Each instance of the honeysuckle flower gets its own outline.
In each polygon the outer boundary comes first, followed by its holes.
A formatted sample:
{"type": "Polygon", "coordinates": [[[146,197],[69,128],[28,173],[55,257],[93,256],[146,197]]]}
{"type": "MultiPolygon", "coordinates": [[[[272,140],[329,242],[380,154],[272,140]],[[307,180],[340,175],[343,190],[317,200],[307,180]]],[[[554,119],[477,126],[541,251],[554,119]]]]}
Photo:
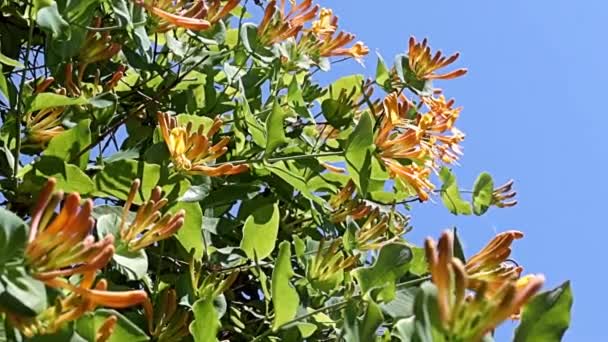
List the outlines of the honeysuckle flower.
{"type": "MultiPolygon", "coordinates": [[[[52,107],[25,113],[24,117],[25,125],[26,143],[33,146],[39,147],[43,147],[54,137],[64,132],[64,129],[62,125],[63,115],[66,107],[52,107]]],[[[54,82],[54,78],[50,77],[40,82],[36,87],[34,91],[35,95],[45,92],[50,86],[54,82]]],[[[66,91],[63,89],[58,89],[56,93],[64,95],[66,91]]]]}
{"type": "Polygon", "coordinates": [[[330,220],[335,223],[339,223],[345,221],[349,216],[356,220],[365,217],[371,210],[371,208],[363,202],[353,197],[356,187],[353,181],[349,180],[345,186],[337,193],[331,196],[328,203],[333,210],[333,211],[330,215],[330,220]]]}
{"type": "Polygon", "coordinates": [[[312,6],[312,0],[305,0],[299,4],[290,0],[291,8],[287,13],[286,0],[281,0],[280,8],[277,7],[276,0],[271,0],[266,7],[262,20],[258,26],[257,32],[261,43],[265,45],[270,45],[292,38],[296,37],[306,23],[314,19],[319,9],[319,6],[312,6]]]}
{"type": "Polygon", "coordinates": [[[517,194],[516,192],[512,190],[514,182],[513,180],[509,180],[508,182],[501,186],[495,189],[492,194],[492,204],[500,208],[512,207],[516,205],[518,201],[513,199],[517,194]]]}
{"type": "Polygon", "coordinates": [[[307,34],[303,35],[298,43],[299,49],[311,53],[316,54],[321,57],[344,56],[349,56],[358,60],[365,56],[369,53],[369,49],[364,43],[359,41],[350,47],[345,47],[349,44],[356,38],[353,34],[345,32],[338,32],[336,36],[338,24],[338,17],[333,15],[332,9],[322,9],[318,20],[314,21],[310,30],[307,30],[307,34]]]}
{"type": "Polygon", "coordinates": [[[162,198],[162,191],[160,187],[155,187],[151,192],[150,198],[140,205],[133,221],[128,222],[128,217],[131,206],[140,186],[140,180],[136,178],[133,182],[127,199],[123,209],[120,228],[120,236],[122,241],[126,244],[129,251],[134,252],[142,249],[161,240],[167,239],[180,229],[184,222],[185,216],[185,211],[181,210],[174,214],[161,214],[161,209],[168,203],[168,199],[162,198]]]}
{"type": "Polygon", "coordinates": [[[150,335],[154,337],[157,342],[165,342],[178,340],[190,334],[188,328],[193,317],[189,310],[185,307],[178,304],[176,292],[174,289],[165,289],[160,294],[153,308],[150,304],[145,305],[145,312],[148,323],[150,335]]]}
{"type": "Polygon", "coordinates": [[[179,27],[196,31],[205,30],[226,16],[239,4],[240,0],[229,0],[222,6],[221,0],[210,0],[209,4],[203,0],[196,0],[192,1],[184,0],[134,0],[136,4],[140,5],[155,16],[158,21],[152,31],[159,33],[163,33],[179,27]]]}
{"type": "Polygon", "coordinates": [[[105,342],[109,340],[114,331],[118,319],[116,315],[110,315],[104,320],[102,324],[98,329],[95,336],[95,342],[105,342]]]}
{"type": "Polygon", "coordinates": [[[422,116],[424,117],[420,119],[422,128],[436,132],[441,133],[446,131],[452,129],[457,118],[458,118],[463,107],[452,108],[456,100],[452,99],[447,101],[443,95],[436,97],[422,97],[421,99],[430,111],[422,116]]]}
{"type": "MultiPolygon", "coordinates": [[[[79,63],[79,79],[82,79],[84,71],[87,65],[111,59],[122,49],[122,45],[112,41],[112,37],[108,31],[90,30],[86,36],[78,57],[79,63]]],[[[102,17],[95,17],[92,27],[97,28],[102,28],[102,17]]]]}
{"type": "MultiPolygon", "coordinates": [[[[77,286],[62,278],[55,278],[47,282],[48,286],[68,291],[68,295],[58,297],[53,306],[49,307],[34,317],[24,317],[9,311],[6,312],[8,320],[26,336],[30,337],[34,335],[49,334],[55,333],[67,324],[81,318],[84,314],[94,311],[98,306],[118,309],[122,309],[141,304],[148,300],[146,292],[142,290],[120,291],[107,291],[107,282],[104,278],[95,283],[95,272],[84,272],[77,286]]],[[[111,320],[105,322],[98,336],[102,337],[111,332],[111,320]]]]}
{"type": "Polygon", "coordinates": [[[540,290],[544,281],[543,275],[532,275],[519,279],[506,277],[498,288],[490,289],[497,284],[474,278],[470,271],[480,270],[481,265],[492,266],[510,252],[510,241],[520,235],[514,232],[508,232],[498,237],[485,248],[465,265],[453,256],[453,234],[449,231],[444,231],[437,245],[430,237],[425,242],[425,250],[432,281],[437,288],[437,301],[440,319],[447,334],[455,341],[480,341],[484,335],[491,331],[502,322],[510,317],[517,315],[530,298],[540,290]],[[475,292],[469,295],[465,289],[471,289],[475,292]]]}
{"type": "Polygon", "coordinates": [[[203,125],[199,126],[197,131],[193,131],[192,122],[185,127],[178,125],[177,120],[166,113],[159,112],[157,116],[159,123],[162,136],[170,153],[173,164],[177,170],[190,174],[195,174],[211,176],[233,175],[247,171],[249,168],[247,164],[234,165],[230,163],[224,163],[219,166],[210,166],[208,163],[215,160],[225,154],[228,149],[226,145],[230,142],[230,138],[224,137],[214,145],[210,145],[210,141],[219,130],[222,125],[221,119],[216,118],[206,134],[203,133],[205,129],[203,125]]]}
{"type": "Polygon", "coordinates": [[[495,291],[505,283],[512,280],[517,280],[520,276],[523,268],[506,262],[511,253],[511,245],[514,240],[522,238],[524,234],[519,231],[511,230],[497,235],[478,253],[469,258],[465,266],[466,271],[469,276],[470,287],[474,289],[482,286],[482,283],[486,283],[489,291],[495,291]]]}
{"type": "Polygon", "coordinates": [[[52,177],[41,190],[38,202],[32,214],[28,242],[25,252],[26,262],[36,278],[48,283],[56,278],[96,271],[104,267],[110,260],[114,252],[113,238],[110,234],[97,242],[91,234],[93,223],[91,212],[93,204],[91,200],[85,200],[82,205],[80,197],[77,193],[68,194],[63,202],[59,214],[55,215],[55,208],[64,198],[63,192],[53,193],[56,182],[52,177]]]}
{"type": "Polygon", "coordinates": [[[307,277],[314,286],[319,288],[328,290],[335,287],[327,285],[337,280],[340,281],[344,271],[348,271],[355,267],[358,263],[358,255],[345,256],[339,249],[341,244],[343,243],[341,238],[332,241],[330,245],[326,247],[324,239],[320,241],[317,252],[306,269],[307,277]]]}
{"type": "Polygon", "coordinates": [[[379,209],[377,207],[369,214],[361,227],[356,233],[355,239],[357,246],[356,248],[361,251],[376,250],[387,244],[401,239],[401,235],[405,232],[405,224],[393,225],[393,230],[391,233],[391,225],[393,216],[393,212],[389,215],[381,214],[379,209]]]}
{"type": "Polygon", "coordinates": [[[467,73],[467,69],[463,68],[442,74],[441,75],[434,72],[453,63],[459,57],[459,53],[456,53],[449,57],[443,57],[441,52],[437,51],[433,56],[426,38],[421,42],[417,42],[414,37],[410,37],[409,41],[408,58],[409,68],[418,79],[422,80],[445,79],[443,80],[452,79],[463,75],[467,73]]]}
{"type": "Polygon", "coordinates": [[[414,163],[405,166],[395,159],[387,158],[381,158],[382,161],[387,168],[390,176],[402,182],[404,186],[412,188],[414,190],[421,201],[425,201],[430,198],[429,194],[435,187],[429,179],[431,173],[431,169],[414,163]]]}

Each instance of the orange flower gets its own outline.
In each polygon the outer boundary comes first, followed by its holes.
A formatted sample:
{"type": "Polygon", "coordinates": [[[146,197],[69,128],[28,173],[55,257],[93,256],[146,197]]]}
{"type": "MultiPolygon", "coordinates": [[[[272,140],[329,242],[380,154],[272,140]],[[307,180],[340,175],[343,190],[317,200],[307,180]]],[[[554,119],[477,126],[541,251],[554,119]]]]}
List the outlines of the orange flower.
{"type": "MultiPolygon", "coordinates": [[[[54,137],[64,132],[62,124],[65,107],[52,107],[33,112],[27,112],[24,117],[26,137],[27,143],[37,147],[43,147],[54,137]]],[[[54,78],[49,77],[38,84],[35,89],[34,94],[39,94],[46,91],[54,81],[54,78]]],[[[64,89],[60,89],[55,92],[62,95],[66,94],[64,89]]]]}
{"type": "Polygon", "coordinates": [[[353,181],[349,180],[347,183],[338,193],[330,197],[329,204],[334,210],[330,216],[330,220],[335,223],[343,222],[349,216],[356,220],[365,217],[370,212],[371,208],[361,201],[353,198],[356,187],[353,181]]]}
{"type": "Polygon", "coordinates": [[[431,97],[422,97],[422,100],[429,110],[420,121],[421,128],[435,132],[441,133],[453,128],[454,123],[459,116],[462,109],[462,107],[452,108],[455,101],[454,99],[447,101],[443,95],[437,98],[431,97]]]}
{"type": "Polygon", "coordinates": [[[110,337],[113,333],[117,322],[118,320],[117,316],[113,315],[108,316],[104,321],[97,331],[95,338],[95,342],[104,342],[108,341],[110,337]]]}
{"type": "Polygon", "coordinates": [[[35,277],[47,283],[57,277],[62,277],[94,271],[103,268],[110,260],[114,252],[113,238],[110,234],[97,242],[90,233],[94,221],[90,216],[93,204],[91,200],[86,200],[81,206],[80,197],[77,193],[69,194],[63,202],[61,210],[55,217],[54,209],[64,197],[62,192],[52,195],[56,182],[52,177],[43,188],[36,207],[32,215],[28,243],[25,252],[26,261],[34,273],[35,277]]]}
{"type": "Polygon", "coordinates": [[[467,69],[462,68],[443,74],[436,74],[435,71],[448,65],[453,63],[459,56],[459,52],[447,58],[442,56],[442,53],[438,50],[433,57],[429,46],[427,46],[427,39],[424,39],[420,44],[414,37],[410,37],[409,44],[408,61],[409,59],[409,68],[417,78],[423,80],[442,79],[446,80],[455,78],[466,74],[467,69]]]}
{"type": "Polygon", "coordinates": [[[249,168],[247,164],[234,165],[230,163],[225,163],[220,166],[208,166],[207,163],[220,157],[227,152],[228,148],[226,146],[231,139],[227,137],[223,137],[217,144],[210,146],[210,140],[219,130],[222,125],[221,119],[216,118],[206,135],[203,134],[204,126],[200,126],[197,131],[193,131],[192,123],[188,123],[186,127],[179,126],[176,119],[166,113],[158,112],[157,117],[163,138],[169,151],[174,165],[177,170],[190,174],[197,174],[211,176],[233,175],[247,171],[249,168]]]}
{"type": "Polygon", "coordinates": [[[148,327],[151,335],[155,337],[155,341],[164,342],[179,340],[184,337],[190,334],[188,328],[193,316],[185,307],[178,305],[176,293],[175,289],[164,289],[157,298],[157,302],[153,309],[150,303],[145,310],[146,317],[148,321],[148,327]]]}
{"type": "Polygon", "coordinates": [[[170,237],[181,228],[184,222],[185,211],[181,210],[174,215],[168,214],[162,215],[160,211],[168,202],[166,198],[161,199],[162,191],[160,187],[155,187],[151,192],[150,199],[139,206],[135,217],[131,223],[127,222],[130,207],[137,192],[140,186],[140,180],[136,178],[133,182],[126,202],[123,208],[123,212],[121,220],[120,232],[121,240],[127,244],[129,251],[133,252],[144,248],[152,244],[170,237]]]}
{"type": "Polygon", "coordinates": [[[391,177],[400,180],[405,186],[410,187],[416,192],[421,202],[429,199],[429,192],[433,190],[434,186],[429,179],[431,171],[429,168],[422,167],[415,163],[411,163],[410,165],[404,165],[394,159],[386,158],[381,158],[381,160],[387,168],[391,177]]]}
{"type": "Polygon", "coordinates": [[[310,52],[315,52],[321,57],[344,56],[349,56],[356,59],[360,59],[369,53],[369,48],[362,42],[358,42],[350,48],[344,47],[355,39],[355,35],[344,32],[340,32],[334,37],[338,24],[338,17],[333,15],[332,9],[322,9],[318,20],[313,23],[308,35],[303,36],[298,43],[301,49],[310,52]]]}
{"type": "MultiPolygon", "coordinates": [[[[79,59],[79,73],[78,78],[82,81],[84,71],[89,64],[95,63],[111,59],[122,49],[122,45],[112,41],[112,37],[108,31],[99,32],[95,30],[90,30],[87,34],[84,42],[80,50],[79,59]]],[[[95,17],[92,27],[97,28],[102,28],[102,21],[101,17],[95,17]]]]}
{"type": "Polygon", "coordinates": [[[206,30],[225,17],[240,3],[240,0],[229,0],[222,6],[221,0],[210,0],[209,5],[203,0],[196,0],[192,1],[184,0],[133,0],[139,5],[143,7],[159,19],[153,31],[159,33],[163,33],[179,27],[195,31],[206,30]]]}
{"type": "Polygon", "coordinates": [[[517,238],[521,233],[513,231],[500,234],[485,248],[465,265],[453,256],[453,247],[454,239],[451,231],[445,231],[441,236],[437,245],[430,237],[425,242],[425,250],[432,281],[437,288],[437,302],[441,321],[446,334],[451,340],[474,341],[480,341],[484,336],[502,322],[510,317],[517,315],[530,298],[540,290],[544,281],[543,275],[530,275],[519,280],[513,277],[504,277],[499,284],[492,280],[476,278],[475,273],[487,267],[499,269],[501,261],[509,255],[510,251],[509,245],[513,238],[517,238]],[[467,288],[472,289],[475,293],[467,296],[467,288]]]}
{"type": "Polygon", "coordinates": [[[289,1],[292,5],[290,10],[286,13],[286,0],[281,0],[280,8],[277,7],[276,0],[271,0],[266,7],[263,18],[258,27],[257,32],[261,43],[265,45],[271,45],[285,40],[289,38],[295,38],[302,29],[305,24],[316,16],[319,6],[312,6],[312,0],[305,0],[296,6],[295,1],[289,1]]]}

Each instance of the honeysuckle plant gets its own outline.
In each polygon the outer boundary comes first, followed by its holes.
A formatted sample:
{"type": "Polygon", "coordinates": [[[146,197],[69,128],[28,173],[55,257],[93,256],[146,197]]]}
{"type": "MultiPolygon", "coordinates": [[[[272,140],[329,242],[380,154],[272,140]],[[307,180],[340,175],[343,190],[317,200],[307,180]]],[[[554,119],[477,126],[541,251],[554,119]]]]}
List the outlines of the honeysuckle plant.
{"type": "MultiPolygon", "coordinates": [[[[513,229],[498,234],[483,249],[467,258],[456,230],[443,231],[437,243],[430,238],[420,247],[409,236],[418,207],[441,203],[454,215],[482,215],[495,208],[508,208],[518,204],[513,180],[495,186],[492,176],[483,171],[469,190],[459,188],[454,171],[459,165],[465,133],[458,129],[458,118],[467,112],[435,82],[455,82],[466,74],[457,53],[444,55],[423,38],[394,37],[403,50],[392,65],[369,57],[370,46],[339,27],[338,13],[312,0],[151,0],[27,1],[0,1],[0,336],[0,341],[450,341],[491,341],[504,320],[517,321],[514,341],[559,341],[568,327],[572,300],[569,282],[550,290],[544,281],[552,275],[526,272],[524,263],[512,256],[511,245],[524,234],[513,229]],[[338,75],[331,69],[335,63],[376,64],[375,74],[338,75]],[[320,71],[336,77],[329,83],[317,81],[320,71]]],[[[424,232],[429,237],[438,235],[440,229],[424,232]]],[[[464,236],[476,233],[463,229],[464,236]]]]}

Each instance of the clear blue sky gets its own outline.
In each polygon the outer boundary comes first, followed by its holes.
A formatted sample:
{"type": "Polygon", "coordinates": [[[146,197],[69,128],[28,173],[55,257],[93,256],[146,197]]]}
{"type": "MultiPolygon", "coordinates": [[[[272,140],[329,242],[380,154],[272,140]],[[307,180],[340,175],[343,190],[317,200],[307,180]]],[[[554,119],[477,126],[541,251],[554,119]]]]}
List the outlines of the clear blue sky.
{"type": "MultiPolygon", "coordinates": [[[[375,51],[380,52],[388,62],[396,54],[406,50],[408,36],[428,37],[433,48],[440,48],[446,53],[461,51],[458,66],[467,66],[470,72],[463,78],[436,84],[465,108],[457,125],[467,134],[464,158],[455,170],[462,188],[470,188],[480,171],[490,171],[497,183],[515,178],[520,205],[511,209],[493,209],[484,217],[454,218],[439,204],[414,207],[413,213],[415,230],[409,237],[419,244],[426,235],[438,236],[441,230],[455,224],[459,227],[468,255],[475,252],[497,232],[516,228],[527,234],[524,239],[516,242],[513,256],[529,273],[545,273],[548,289],[570,278],[574,292],[573,320],[565,341],[596,341],[608,338],[604,308],[608,307],[608,296],[601,294],[608,279],[602,251],[607,251],[608,231],[604,214],[608,209],[605,198],[608,187],[603,179],[608,164],[607,141],[599,136],[608,123],[608,115],[603,104],[608,81],[607,44],[608,2],[600,0],[568,0],[538,1],[522,0],[410,1],[404,0],[344,1],[320,1],[321,6],[333,8],[340,17],[340,27],[354,33],[369,46],[372,52],[366,60],[366,70],[354,63],[335,67],[330,76],[361,71],[370,76],[375,72],[375,51]]],[[[509,340],[510,334],[501,329],[497,341],[509,340]]]]}

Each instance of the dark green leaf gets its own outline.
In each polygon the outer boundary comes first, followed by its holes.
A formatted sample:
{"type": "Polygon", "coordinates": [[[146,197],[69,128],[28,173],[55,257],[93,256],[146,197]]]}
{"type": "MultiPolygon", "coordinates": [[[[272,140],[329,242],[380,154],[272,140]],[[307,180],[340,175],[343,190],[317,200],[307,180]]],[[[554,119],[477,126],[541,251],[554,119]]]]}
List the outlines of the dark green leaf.
{"type": "Polygon", "coordinates": [[[17,313],[27,316],[32,316],[41,312],[45,309],[47,304],[46,289],[43,283],[35,279],[28,275],[23,267],[16,267],[6,270],[0,274],[0,307],[8,308],[17,313]]]}
{"type": "Polygon", "coordinates": [[[364,303],[365,307],[362,315],[358,316],[358,308],[356,303],[352,302],[345,308],[344,321],[344,340],[348,342],[359,342],[376,341],[377,330],[383,320],[383,316],[381,311],[377,304],[371,301],[369,301],[364,303]]]}
{"type": "Polygon", "coordinates": [[[6,266],[22,260],[28,231],[28,227],[24,221],[16,215],[9,211],[3,208],[0,208],[0,271],[6,266]]]}

